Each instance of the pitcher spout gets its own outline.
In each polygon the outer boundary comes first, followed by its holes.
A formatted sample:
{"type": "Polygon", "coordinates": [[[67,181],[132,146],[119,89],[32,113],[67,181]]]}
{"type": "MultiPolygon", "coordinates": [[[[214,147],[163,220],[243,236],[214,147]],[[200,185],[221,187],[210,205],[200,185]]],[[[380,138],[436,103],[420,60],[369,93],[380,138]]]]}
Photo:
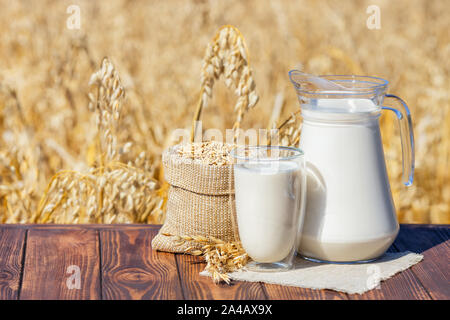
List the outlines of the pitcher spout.
{"type": "Polygon", "coordinates": [[[328,80],[324,77],[308,74],[298,70],[291,70],[289,73],[289,77],[295,88],[298,90],[314,92],[323,91],[336,91],[347,90],[348,88],[336,82],[328,80]]]}

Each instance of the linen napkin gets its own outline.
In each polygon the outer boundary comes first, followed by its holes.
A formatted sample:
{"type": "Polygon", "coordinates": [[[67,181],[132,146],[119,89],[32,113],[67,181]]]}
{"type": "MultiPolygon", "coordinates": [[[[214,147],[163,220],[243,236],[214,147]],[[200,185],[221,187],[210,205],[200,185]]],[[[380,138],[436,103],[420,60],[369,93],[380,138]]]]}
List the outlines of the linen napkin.
{"type": "MultiPolygon", "coordinates": [[[[382,257],[371,263],[355,264],[339,264],[319,263],[308,261],[300,257],[294,257],[294,267],[288,271],[274,272],[257,272],[244,269],[234,272],[228,274],[231,279],[241,281],[259,282],[298,287],[316,289],[329,289],[350,294],[361,294],[365,292],[378,287],[381,281],[387,280],[394,275],[411,267],[419,262],[423,259],[423,255],[418,254],[407,251],[405,252],[387,252],[382,257]]],[[[199,274],[209,276],[209,272],[203,271],[199,274]]]]}

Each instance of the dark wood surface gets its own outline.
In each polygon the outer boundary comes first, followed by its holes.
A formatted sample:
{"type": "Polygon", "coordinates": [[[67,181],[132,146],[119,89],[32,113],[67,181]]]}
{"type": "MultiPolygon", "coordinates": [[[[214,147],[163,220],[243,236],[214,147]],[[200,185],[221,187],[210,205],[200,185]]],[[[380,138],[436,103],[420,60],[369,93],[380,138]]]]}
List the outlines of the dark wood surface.
{"type": "Polygon", "coordinates": [[[271,299],[417,299],[425,300],[434,299],[450,299],[450,225],[401,225],[400,232],[396,240],[389,250],[395,252],[407,250],[423,254],[424,260],[411,268],[381,283],[381,288],[372,290],[362,295],[350,295],[329,290],[315,290],[260,283],[234,282],[230,285],[222,284],[216,285],[208,278],[198,275],[205,265],[200,258],[188,255],[157,252],[151,249],[151,241],[161,226],[153,225],[0,225],[0,299],[14,300],[19,299],[103,299],[222,299],[227,300],[250,299],[260,300],[271,299]],[[77,266],[80,281],[77,286],[67,284],[77,273],[69,267],[77,266]]]}

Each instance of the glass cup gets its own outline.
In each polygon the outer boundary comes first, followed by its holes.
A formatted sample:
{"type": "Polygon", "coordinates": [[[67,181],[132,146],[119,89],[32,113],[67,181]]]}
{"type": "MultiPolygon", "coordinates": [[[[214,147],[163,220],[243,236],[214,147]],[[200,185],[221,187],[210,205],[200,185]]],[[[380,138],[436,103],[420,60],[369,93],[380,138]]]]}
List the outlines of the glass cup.
{"type": "Polygon", "coordinates": [[[232,150],[231,154],[234,161],[234,181],[236,216],[238,233],[243,247],[252,261],[247,264],[247,269],[257,271],[279,271],[286,270],[292,267],[296,244],[300,233],[303,220],[306,197],[306,176],[304,154],[300,149],[290,147],[272,146],[251,146],[249,147],[238,147],[232,150]]]}

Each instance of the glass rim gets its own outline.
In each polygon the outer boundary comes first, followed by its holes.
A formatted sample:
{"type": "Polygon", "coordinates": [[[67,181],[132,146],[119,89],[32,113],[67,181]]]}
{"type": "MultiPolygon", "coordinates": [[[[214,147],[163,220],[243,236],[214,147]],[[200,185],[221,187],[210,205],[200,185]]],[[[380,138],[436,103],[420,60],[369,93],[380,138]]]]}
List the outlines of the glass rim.
{"type": "Polygon", "coordinates": [[[348,88],[348,90],[323,90],[313,91],[302,88],[299,83],[293,80],[293,76],[300,71],[298,70],[290,70],[288,74],[291,81],[294,85],[298,93],[322,96],[320,95],[354,95],[369,94],[377,92],[381,90],[386,90],[389,84],[389,81],[380,77],[361,75],[319,75],[317,76],[331,81],[337,80],[339,82],[355,82],[361,84],[367,84],[367,85],[355,88],[348,88]]]}
{"type": "Polygon", "coordinates": [[[233,159],[250,161],[263,162],[282,161],[298,159],[304,156],[304,151],[300,148],[284,146],[277,146],[264,145],[260,146],[237,146],[230,151],[230,154],[233,159]],[[275,149],[289,151],[296,153],[290,156],[280,157],[280,156],[272,158],[260,158],[248,156],[240,156],[236,153],[239,148],[243,148],[245,150],[253,150],[260,149],[264,150],[275,149]]]}

